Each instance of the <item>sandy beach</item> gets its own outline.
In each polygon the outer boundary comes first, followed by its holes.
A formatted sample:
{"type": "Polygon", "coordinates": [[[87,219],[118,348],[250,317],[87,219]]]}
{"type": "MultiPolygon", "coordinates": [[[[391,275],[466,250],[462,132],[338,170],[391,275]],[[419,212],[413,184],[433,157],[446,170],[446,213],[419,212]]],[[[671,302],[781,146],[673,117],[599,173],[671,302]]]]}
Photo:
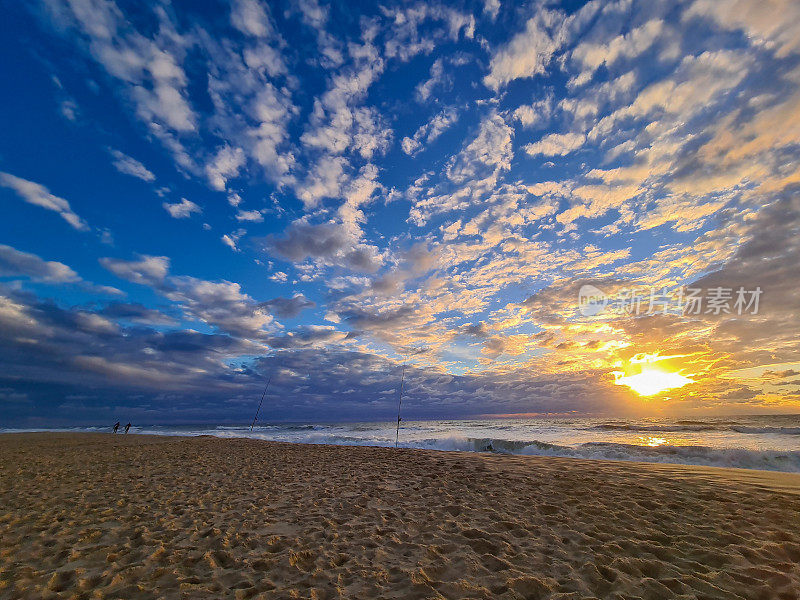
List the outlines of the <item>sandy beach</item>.
{"type": "Polygon", "coordinates": [[[593,598],[800,598],[800,475],[712,468],[365,447],[316,446],[229,439],[90,434],[12,434],[0,436],[0,599],[94,598],[441,598],[574,599],[593,598]]]}

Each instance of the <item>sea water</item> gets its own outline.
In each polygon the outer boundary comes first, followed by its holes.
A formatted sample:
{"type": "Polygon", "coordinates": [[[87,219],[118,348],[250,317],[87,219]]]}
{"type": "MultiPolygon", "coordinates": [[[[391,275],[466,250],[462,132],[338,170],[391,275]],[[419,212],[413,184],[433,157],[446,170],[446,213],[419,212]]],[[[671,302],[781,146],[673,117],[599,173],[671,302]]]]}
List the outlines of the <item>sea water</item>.
{"type": "MultiPolygon", "coordinates": [[[[625,419],[595,418],[536,418],[402,421],[399,438],[400,447],[455,451],[484,452],[701,465],[800,472],[800,415],[758,416],[625,419]]],[[[226,438],[241,437],[288,442],[320,444],[395,446],[396,422],[324,423],[259,423],[251,430],[246,424],[156,425],[139,425],[131,427],[131,433],[186,436],[209,435],[226,438]]],[[[110,431],[109,426],[67,427],[49,431],[110,431]]],[[[18,429],[0,429],[0,432],[22,431],[18,429]]]]}

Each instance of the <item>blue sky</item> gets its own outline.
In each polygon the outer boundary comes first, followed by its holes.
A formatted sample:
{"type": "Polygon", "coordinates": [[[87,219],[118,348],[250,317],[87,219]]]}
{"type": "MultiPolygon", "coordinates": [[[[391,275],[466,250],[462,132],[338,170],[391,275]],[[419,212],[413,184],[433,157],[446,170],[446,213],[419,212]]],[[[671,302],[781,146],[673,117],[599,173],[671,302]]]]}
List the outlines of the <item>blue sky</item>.
{"type": "Polygon", "coordinates": [[[800,17],[796,2],[761,4],[744,0],[665,2],[320,3],[316,0],[151,3],[46,0],[9,6],[0,37],[0,271],[1,403],[10,423],[94,422],[122,418],[150,422],[246,421],[265,379],[272,373],[275,393],[267,418],[297,420],[386,418],[394,410],[400,365],[409,363],[408,411],[418,417],[532,413],[597,414],[792,411],[798,408],[797,194],[800,129],[800,17]],[[577,289],[588,282],[610,293],[635,287],[675,290],[684,285],[763,288],[759,315],[581,315],[577,289]],[[694,383],[645,401],[617,382],[639,356],[660,356],[694,383]]]}

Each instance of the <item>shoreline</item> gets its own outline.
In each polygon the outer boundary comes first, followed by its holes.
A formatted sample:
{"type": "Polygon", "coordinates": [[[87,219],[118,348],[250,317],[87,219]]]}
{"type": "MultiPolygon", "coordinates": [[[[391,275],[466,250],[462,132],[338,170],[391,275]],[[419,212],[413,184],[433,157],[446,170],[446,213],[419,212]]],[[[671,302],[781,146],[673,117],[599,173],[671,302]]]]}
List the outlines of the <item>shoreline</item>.
{"type": "Polygon", "coordinates": [[[0,598],[316,598],[532,598],[567,600],[586,597],[639,596],[643,598],[702,597],[715,598],[796,597],[800,596],[800,475],[741,469],[414,449],[286,443],[237,438],[88,434],[27,434],[0,435],[0,598]]]}
{"type": "MultiPolygon", "coordinates": [[[[758,449],[735,447],[719,447],[691,444],[660,445],[632,444],[611,441],[584,443],[572,446],[557,442],[525,441],[513,439],[461,436],[458,443],[453,443],[452,439],[401,440],[400,448],[441,452],[458,452],[515,456],[532,456],[626,463],[637,463],[670,466],[702,467],[800,475],[800,450],[758,449]]],[[[253,434],[243,429],[217,426],[203,430],[188,425],[183,433],[174,426],[138,426],[130,435],[184,438],[208,436],[218,439],[244,439],[282,443],[352,447],[394,448],[394,441],[373,440],[366,438],[361,442],[348,438],[344,441],[333,441],[339,436],[330,434],[329,438],[309,439],[276,439],[258,431],[253,434]],[[163,431],[153,431],[157,427],[174,427],[163,431]]],[[[0,429],[0,435],[42,434],[87,435],[111,435],[108,427],[86,427],[40,429],[0,429]]],[[[303,424],[301,430],[314,429],[315,425],[303,424]]]]}

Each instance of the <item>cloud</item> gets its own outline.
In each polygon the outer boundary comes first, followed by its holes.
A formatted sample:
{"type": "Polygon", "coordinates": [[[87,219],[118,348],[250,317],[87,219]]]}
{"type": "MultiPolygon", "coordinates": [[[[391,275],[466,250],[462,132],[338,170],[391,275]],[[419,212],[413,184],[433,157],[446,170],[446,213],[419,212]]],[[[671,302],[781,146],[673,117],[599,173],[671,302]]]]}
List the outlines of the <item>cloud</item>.
{"type": "Polygon", "coordinates": [[[357,271],[376,272],[380,264],[380,259],[373,247],[358,243],[347,229],[335,223],[326,223],[315,225],[295,221],[286,231],[283,237],[269,239],[268,246],[279,255],[292,261],[298,262],[309,258],[321,261],[325,264],[337,264],[357,271]]]}
{"type": "Polygon", "coordinates": [[[434,87],[442,83],[445,79],[443,60],[441,58],[435,60],[430,69],[429,78],[416,86],[415,91],[417,101],[424,104],[430,97],[433,92],[434,87]]]}
{"type": "Polygon", "coordinates": [[[401,147],[404,152],[408,155],[412,155],[421,148],[421,143],[418,141],[408,137],[404,137],[401,141],[401,147]]]}
{"type": "Polygon", "coordinates": [[[202,213],[202,208],[193,202],[183,198],[179,203],[170,203],[164,202],[162,205],[173,218],[180,219],[190,218],[193,213],[202,213]]]}
{"type": "Polygon", "coordinates": [[[46,261],[33,254],[20,251],[9,246],[0,244],[0,277],[27,277],[35,280],[53,283],[74,283],[82,280],[75,271],[63,263],[55,261],[46,261]]]}
{"type": "Polygon", "coordinates": [[[429,121],[418,128],[411,138],[405,137],[401,142],[401,146],[404,152],[409,155],[413,155],[421,149],[424,143],[430,143],[435,140],[458,120],[458,113],[453,109],[445,109],[436,115],[429,121]]]}
{"type": "Polygon", "coordinates": [[[273,348],[287,349],[296,348],[321,347],[325,345],[344,341],[348,334],[336,330],[334,326],[308,326],[302,327],[283,336],[270,338],[267,343],[273,348]]]}
{"type": "Polygon", "coordinates": [[[97,314],[110,319],[121,321],[127,321],[150,325],[174,325],[176,320],[163,312],[159,310],[152,309],[138,303],[112,302],[96,312],[97,314]]]}
{"type": "Polygon", "coordinates": [[[68,201],[50,193],[48,189],[42,185],[4,172],[0,172],[0,185],[14,190],[22,199],[30,204],[56,212],[75,229],[81,231],[86,231],[90,229],[87,223],[72,210],[68,201]]]}
{"type": "Polygon", "coordinates": [[[300,293],[290,298],[277,297],[262,303],[261,305],[277,316],[283,318],[295,318],[304,310],[317,305],[300,293]]]}
{"type": "Polygon", "coordinates": [[[76,122],[78,118],[79,112],[79,108],[77,104],[74,100],[66,99],[61,102],[59,107],[59,111],[68,121],[72,122],[76,122]]]}
{"type": "Polygon", "coordinates": [[[257,210],[243,211],[245,210],[239,210],[235,216],[238,221],[257,222],[263,222],[264,218],[262,213],[257,210]]]}
{"type": "Polygon", "coordinates": [[[547,97],[543,99],[536,101],[529,105],[522,105],[513,110],[513,118],[520,123],[523,127],[530,128],[541,126],[550,118],[553,110],[552,106],[553,102],[553,97],[547,97]]]}
{"type": "Polygon", "coordinates": [[[384,53],[388,59],[398,59],[405,62],[422,53],[428,54],[434,50],[438,44],[448,41],[457,41],[460,36],[469,40],[475,36],[475,19],[473,15],[461,12],[454,8],[438,5],[420,3],[405,7],[382,7],[382,12],[387,19],[389,32],[385,39],[384,53]]]}
{"type": "Polygon", "coordinates": [[[447,175],[450,180],[459,183],[471,178],[495,175],[500,171],[510,169],[513,156],[512,141],[513,131],[498,114],[491,114],[482,121],[477,136],[461,150],[459,154],[452,159],[447,169],[447,175]]]}
{"type": "Polygon", "coordinates": [[[268,277],[269,279],[278,283],[286,283],[288,279],[288,275],[285,272],[277,271],[268,277]]]}
{"type": "Polygon", "coordinates": [[[488,87],[496,90],[515,79],[523,77],[530,77],[544,73],[554,54],[563,46],[567,36],[565,26],[566,16],[562,11],[546,9],[539,7],[534,16],[528,19],[524,31],[516,35],[511,41],[492,56],[489,73],[484,77],[484,83],[488,87]]]}
{"type": "Polygon", "coordinates": [[[581,73],[573,80],[573,84],[581,84],[587,82],[601,66],[610,66],[622,59],[638,57],[651,47],[657,41],[665,26],[661,19],[651,19],[642,25],[632,29],[624,35],[620,35],[610,40],[599,43],[586,42],[578,44],[569,56],[580,65],[581,73]]]}
{"type": "Polygon", "coordinates": [[[172,301],[179,304],[185,315],[190,318],[197,319],[232,335],[253,340],[264,338],[271,330],[274,324],[273,316],[247,294],[242,291],[239,283],[227,281],[209,281],[187,276],[170,276],[159,292],[172,301]]]}
{"type": "Polygon", "coordinates": [[[268,15],[266,6],[257,0],[236,0],[233,4],[231,11],[231,24],[244,34],[262,38],[268,37],[274,33],[273,26],[268,15]]]}
{"type": "Polygon", "coordinates": [[[500,0],[484,0],[483,12],[489,16],[492,20],[496,19],[501,8],[501,4],[500,0]]]}
{"type": "Polygon", "coordinates": [[[166,257],[143,255],[132,261],[108,258],[100,259],[101,265],[119,277],[138,284],[149,286],[157,293],[174,303],[187,319],[199,320],[230,334],[250,339],[258,339],[267,335],[274,322],[273,316],[251,297],[242,291],[239,283],[224,280],[218,281],[209,281],[189,276],[169,275],[170,260],[166,257]]]}
{"type": "Polygon", "coordinates": [[[147,182],[152,182],[156,180],[155,175],[151,172],[140,162],[116,149],[110,149],[110,152],[114,158],[113,164],[116,169],[121,173],[133,176],[147,182]]]}
{"type": "Polygon", "coordinates": [[[297,195],[307,208],[312,208],[316,206],[325,198],[332,198],[337,197],[341,194],[342,186],[346,180],[345,167],[348,163],[344,158],[327,156],[320,159],[303,183],[296,186],[297,195]]]}
{"type": "Polygon", "coordinates": [[[743,29],[754,43],[774,50],[779,58],[800,52],[800,9],[796,3],[791,0],[776,0],[767,9],[749,0],[722,0],[718,1],[698,0],[691,4],[683,17],[687,20],[694,16],[703,16],[712,18],[723,28],[728,30],[743,29]]]}
{"type": "Polygon", "coordinates": [[[169,270],[170,260],[167,256],[157,256],[141,255],[138,260],[128,261],[120,259],[106,258],[99,259],[100,264],[105,268],[120,278],[139,284],[157,287],[162,284],[169,270]]]}
{"type": "Polygon", "coordinates": [[[51,16],[55,19],[56,30],[66,37],[73,36],[75,28],[88,40],[88,52],[118,83],[135,106],[135,112],[153,134],[172,152],[179,164],[186,168],[193,167],[192,161],[179,139],[182,135],[197,131],[199,117],[191,107],[188,97],[188,79],[181,64],[189,41],[177,32],[166,11],[156,10],[153,15],[158,24],[151,38],[135,30],[114,2],[98,3],[80,2],[62,3],[57,0],[46,0],[51,16]]]}
{"type": "Polygon", "coordinates": [[[212,188],[221,191],[225,191],[228,180],[237,176],[240,170],[244,166],[245,160],[245,155],[241,148],[233,148],[229,146],[224,146],[218,150],[215,157],[206,165],[205,169],[207,177],[212,188]]]}
{"type": "Polygon", "coordinates": [[[582,134],[571,133],[561,134],[547,134],[539,141],[525,146],[525,151],[532,156],[540,155],[551,156],[563,156],[570,153],[579,148],[584,144],[585,138],[582,134]]]}
{"type": "Polygon", "coordinates": [[[306,148],[324,151],[327,155],[318,164],[312,173],[334,164],[334,158],[348,152],[370,161],[375,155],[384,153],[388,148],[393,131],[375,108],[361,105],[370,87],[384,71],[385,63],[374,46],[368,42],[358,47],[351,47],[354,63],[331,77],[326,91],[315,100],[308,124],[299,139],[306,148]]]}
{"type": "Polygon", "coordinates": [[[233,250],[233,251],[238,252],[239,250],[237,246],[236,241],[230,234],[225,234],[221,237],[221,241],[227,246],[233,250]]]}
{"type": "Polygon", "coordinates": [[[367,164],[361,170],[358,177],[352,180],[344,191],[344,201],[338,209],[338,215],[342,223],[342,227],[346,229],[349,236],[354,240],[361,240],[363,233],[360,226],[366,219],[362,208],[371,202],[375,192],[383,188],[377,180],[378,176],[378,168],[371,164],[367,164]]]}

